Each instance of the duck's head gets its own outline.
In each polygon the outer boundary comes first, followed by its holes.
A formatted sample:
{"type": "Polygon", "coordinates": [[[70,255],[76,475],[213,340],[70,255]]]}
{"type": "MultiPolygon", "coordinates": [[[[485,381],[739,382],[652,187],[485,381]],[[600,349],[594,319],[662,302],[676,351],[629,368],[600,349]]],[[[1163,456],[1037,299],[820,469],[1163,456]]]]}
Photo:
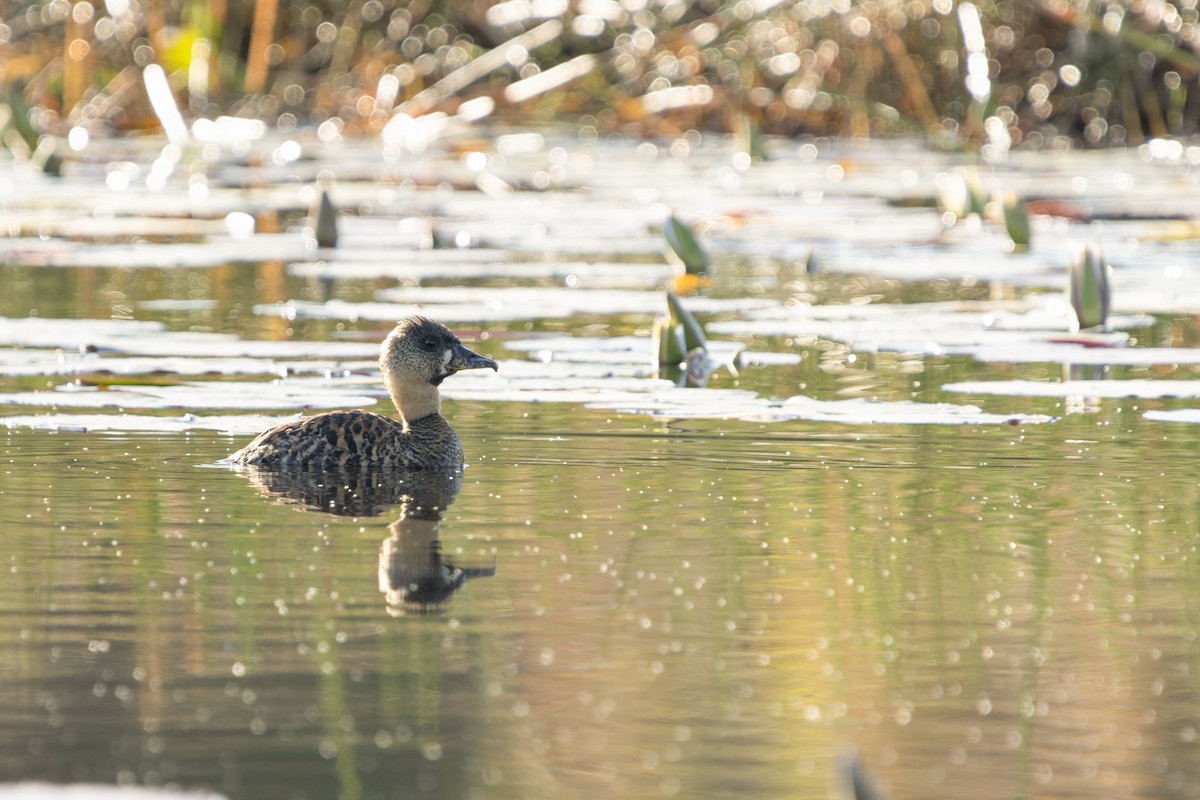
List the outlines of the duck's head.
{"type": "Polygon", "coordinates": [[[489,367],[495,370],[499,367],[494,360],[479,355],[464,347],[452,331],[440,323],[422,316],[414,316],[401,321],[384,341],[380,358],[381,370],[388,382],[406,383],[411,382],[437,386],[448,376],[463,370],[489,367]]]}

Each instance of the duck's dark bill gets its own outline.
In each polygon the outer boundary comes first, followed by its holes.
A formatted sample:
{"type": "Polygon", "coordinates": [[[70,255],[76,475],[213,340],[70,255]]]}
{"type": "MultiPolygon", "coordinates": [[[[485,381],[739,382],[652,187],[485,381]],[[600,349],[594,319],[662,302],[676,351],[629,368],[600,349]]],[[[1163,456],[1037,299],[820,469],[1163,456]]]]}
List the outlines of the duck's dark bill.
{"type": "Polygon", "coordinates": [[[473,352],[460,344],[455,344],[451,359],[446,368],[451,371],[458,371],[470,369],[487,368],[498,370],[497,362],[473,352]]]}

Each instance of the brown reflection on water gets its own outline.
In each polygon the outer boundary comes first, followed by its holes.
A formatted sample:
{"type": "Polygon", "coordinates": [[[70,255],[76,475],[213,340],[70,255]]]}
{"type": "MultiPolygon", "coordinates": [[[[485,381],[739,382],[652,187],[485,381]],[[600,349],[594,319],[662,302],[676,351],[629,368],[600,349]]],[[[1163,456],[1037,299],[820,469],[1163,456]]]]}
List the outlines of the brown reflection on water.
{"type": "Polygon", "coordinates": [[[285,470],[267,470],[255,467],[241,467],[240,471],[265,495],[338,516],[367,517],[383,515],[393,506],[398,506],[398,518],[388,526],[389,534],[380,545],[378,564],[379,587],[393,615],[440,611],[455,593],[462,589],[469,579],[495,576],[495,567],[459,567],[442,557],[440,534],[441,519],[462,488],[462,470],[413,470],[371,469],[344,473],[285,470]]]}

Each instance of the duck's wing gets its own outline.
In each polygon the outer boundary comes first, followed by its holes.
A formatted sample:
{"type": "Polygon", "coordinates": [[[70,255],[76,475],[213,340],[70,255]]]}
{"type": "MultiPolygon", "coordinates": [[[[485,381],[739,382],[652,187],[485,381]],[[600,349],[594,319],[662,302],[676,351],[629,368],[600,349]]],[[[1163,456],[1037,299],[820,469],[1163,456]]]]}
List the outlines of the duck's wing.
{"type": "Polygon", "coordinates": [[[228,459],[229,463],[284,469],[357,469],[364,465],[385,466],[408,466],[410,459],[406,446],[408,435],[399,421],[361,409],[325,413],[282,424],[266,431],[228,459]]]}

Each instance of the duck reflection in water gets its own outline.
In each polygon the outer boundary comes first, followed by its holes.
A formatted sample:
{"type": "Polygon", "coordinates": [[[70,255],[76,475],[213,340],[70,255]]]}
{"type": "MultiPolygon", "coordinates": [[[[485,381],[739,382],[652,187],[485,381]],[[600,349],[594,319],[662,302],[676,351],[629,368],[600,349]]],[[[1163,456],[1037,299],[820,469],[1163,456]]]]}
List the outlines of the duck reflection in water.
{"type": "Polygon", "coordinates": [[[379,469],[345,472],[323,472],[265,469],[244,466],[240,470],[263,495],[339,516],[366,517],[379,516],[398,505],[399,517],[388,526],[390,535],[381,542],[378,564],[379,586],[391,615],[438,613],[469,579],[495,576],[495,567],[460,567],[442,556],[440,541],[440,527],[443,515],[461,489],[463,470],[447,468],[422,470],[379,469]]]}

